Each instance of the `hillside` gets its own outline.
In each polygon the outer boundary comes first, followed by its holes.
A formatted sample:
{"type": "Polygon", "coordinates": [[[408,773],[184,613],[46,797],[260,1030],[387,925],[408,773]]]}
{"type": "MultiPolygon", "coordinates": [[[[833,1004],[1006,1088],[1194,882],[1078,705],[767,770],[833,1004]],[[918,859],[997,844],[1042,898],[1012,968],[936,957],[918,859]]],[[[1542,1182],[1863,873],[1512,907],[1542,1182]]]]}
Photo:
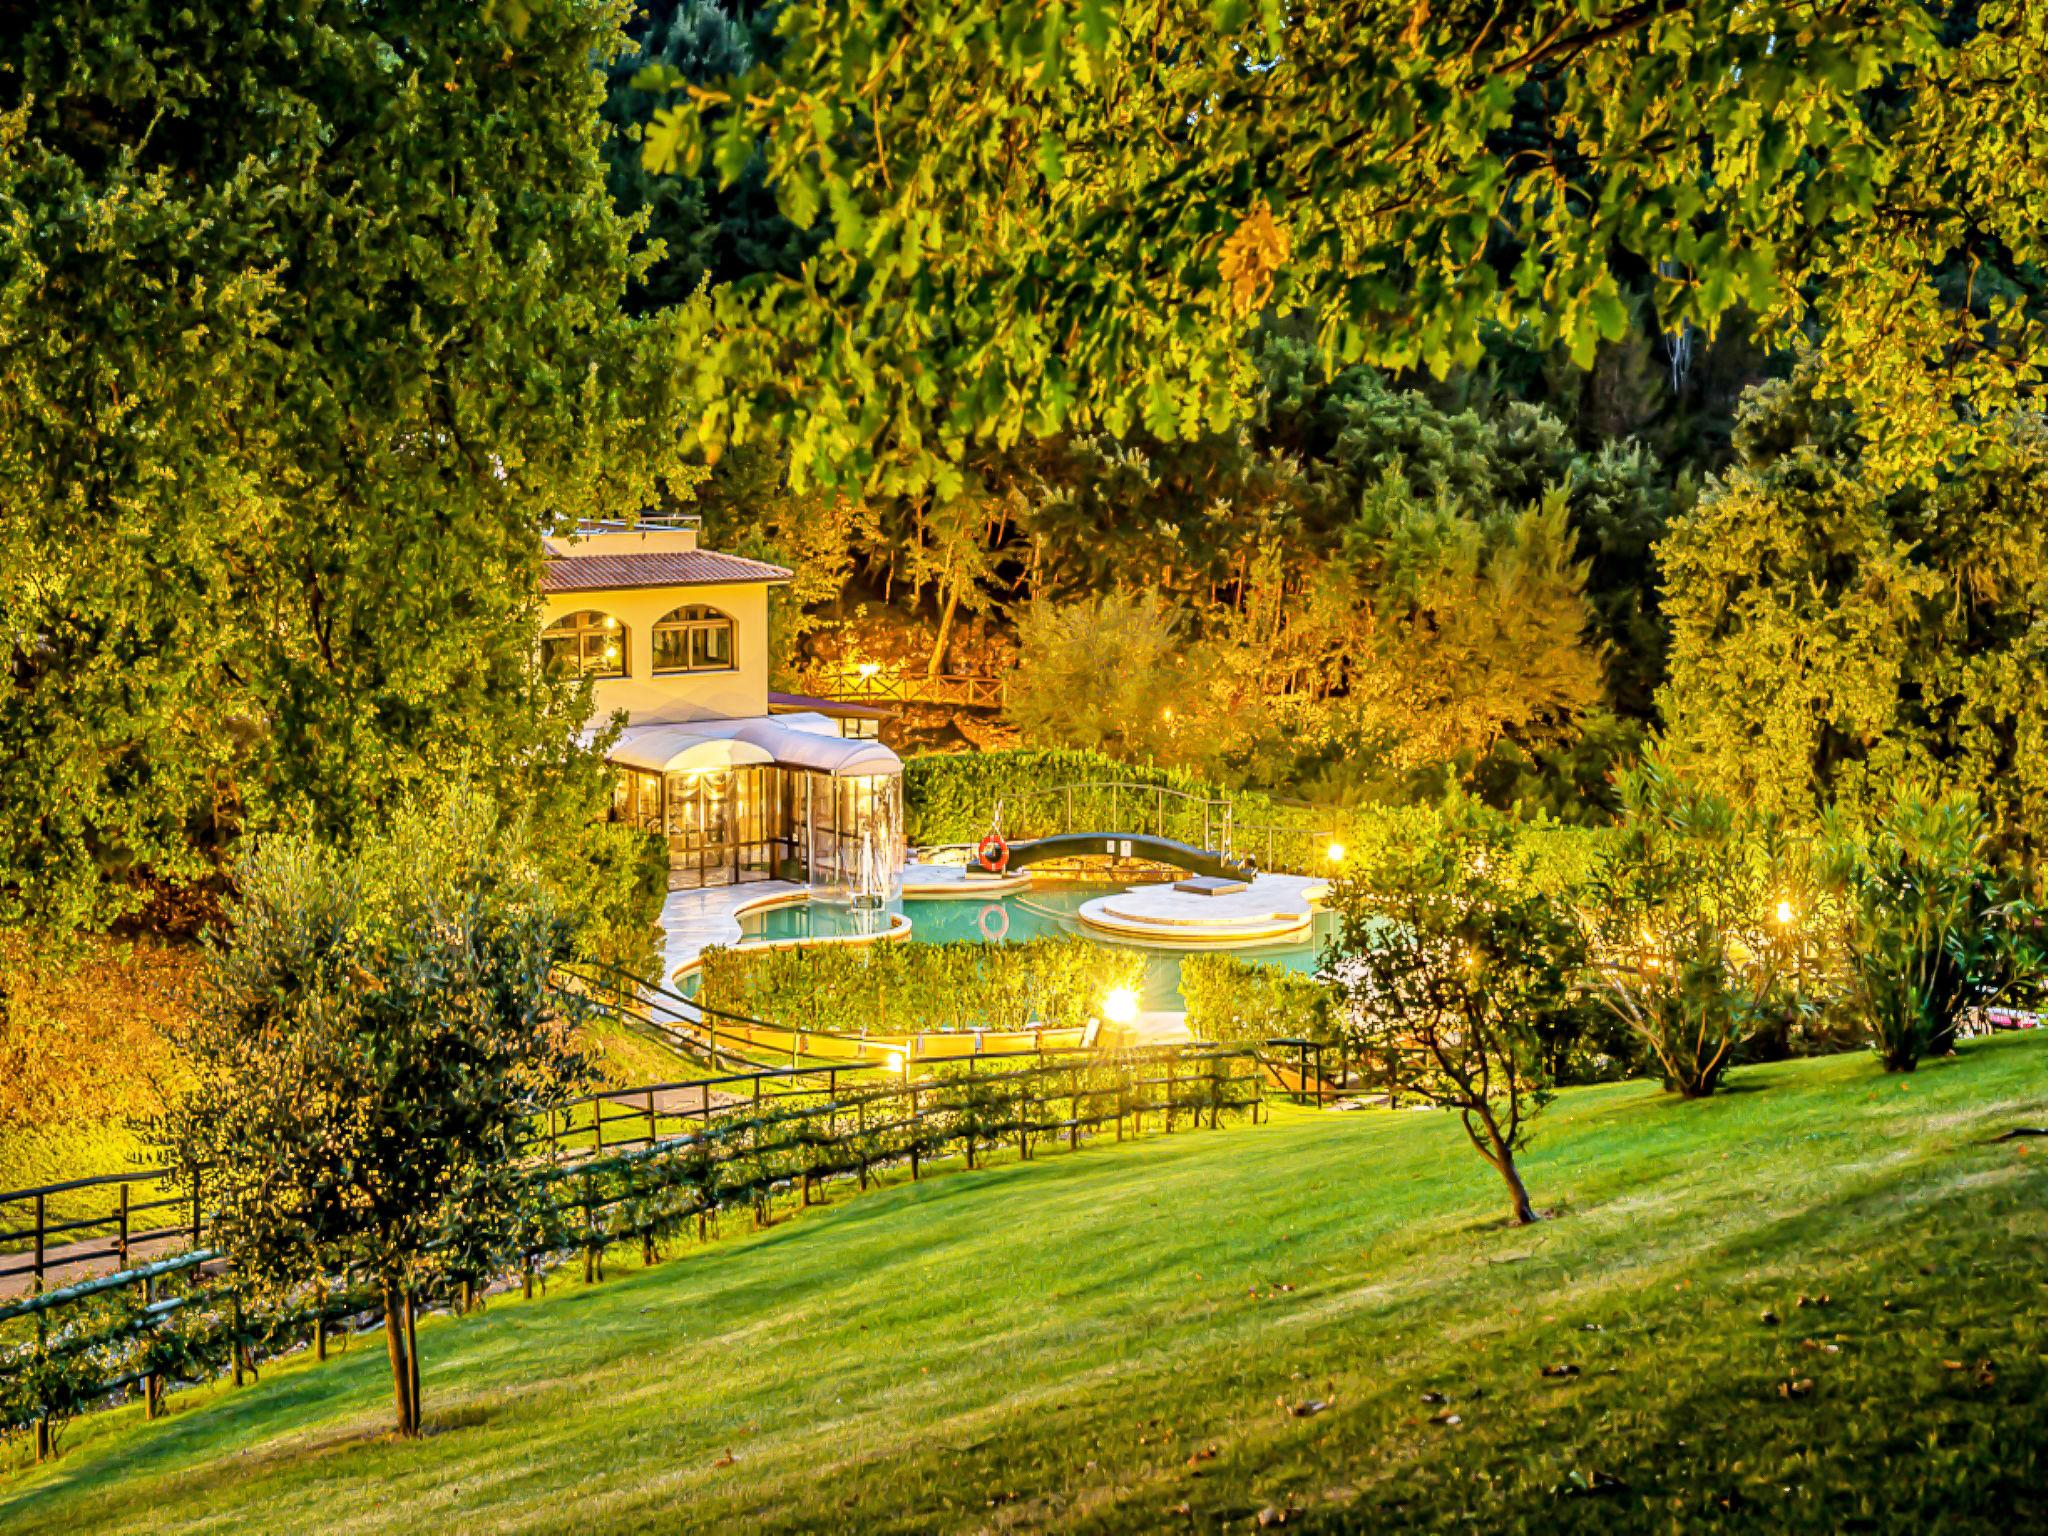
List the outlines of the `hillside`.
{"type": "Polygon", "coordinates": [[[1683,1105],[1640,1083],[1570,1091],[1552,1109],[1526,1167],[1535,1200],[1560,1218],[1525,1231],[1501,1226],[1498,1184],[1439,1113],[1280,1114],[1270,1126],[1181,1135],[898,1186],[639,1272],[429,1326],[423,1336],[428,1436],[413,1444],[383,1438],[389,1378],[374,1337],[325,1366],[284,1365],[252,1387],[177,1394],[169,1422],[146,1427],[132,1408],[72,1426],[57,1464],[0,1477],[0,1526],[9,1532],[764,1529],[1242,1528],[1268,1506],[1309,1528],[1666,1529],[1735,1520],[1746,1530],[2032,1529],[2048,1515],[2048,1143],[1989,1139],[2014,1125],[2048,1123],[2048,1040],[2009,1039],[1889,1080],[1863,1055],[1745,1070],[1720,1099],[1683,1105]]]}

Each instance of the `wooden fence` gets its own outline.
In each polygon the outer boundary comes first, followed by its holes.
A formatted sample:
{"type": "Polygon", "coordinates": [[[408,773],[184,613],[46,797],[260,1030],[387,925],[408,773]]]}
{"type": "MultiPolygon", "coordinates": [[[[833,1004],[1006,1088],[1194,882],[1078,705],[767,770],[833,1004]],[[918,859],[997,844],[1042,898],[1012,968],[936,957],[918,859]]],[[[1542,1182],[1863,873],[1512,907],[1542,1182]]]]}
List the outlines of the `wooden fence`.
{"type": "MultiPolygon", "coordinates": [[[[808,1205],[827,1184],[869,1182],[894,1169],[917,1179],[936,1161],[959,1155],[970,1170],[1000,1155],[1028,1159],[1050,1146],[1078,1149],[1085,1138],[1220,1128],[1226,1116],[1261,1116],[1263,1074],[1251,1048],[1194,1045],[1128,1051],[971,1057],[918,1073],[869,1062],[752,1070],[588,1094],[550,1110],[530,1143],[532,1210],[520,1223],[513,1270],[527,1293],[552,1261],[580,1254],[586,1279],[599,1281],[607,1248],[637,1242],[647,1264],[670,1239],[705,1232],[721,1212],[745,1211],[756,1224],[771,1221],[779,1204],[808,1205]]],[[[262,1302],[203,1238],[215,1229],[197,1213],[196,1187],[176,1209],[189,1212],[190,1250],[53,1289],[40,1288],[45,1247],[37,1246],[36,1294],[0,1303],[0,1430],[33,1428],[39,1456],[50,1454],[52,1425],[137,1389],[154,1418],[167,1385],[232,1373],[237,1385],[261,1357],[308,1346],[324,1360],[330,1324],[369,1311],[375,1297],[351,1275],[312,1277],[294,1296],[262,1302]]],[[[499,1276],[448,1269],[436,1303],[461,1307],[499,1276]]],[[[0,1194],[0,1206],[50,1194],[45,1189],[0,1194]]],[[[104,1252],[120,1261],[130,1252],[115,1241],[104,1252]]],[[[126,1183],[169,1177],[145,1170],[126,1183]]],[[[184,1221],[158,1231],[185,1234],[184,1221]]]]}
{"type": "Polygon", "coordinates": [[[1001,711],[1007,703],[1007,678],[995,675],[948,673],[931,674],[911,667],[878,667],[865,673],[858,667],[817,671],[806,674],[802,681],[804,690],[838,702],[868,704],[915,704],[983,711],[1001,711]]]}

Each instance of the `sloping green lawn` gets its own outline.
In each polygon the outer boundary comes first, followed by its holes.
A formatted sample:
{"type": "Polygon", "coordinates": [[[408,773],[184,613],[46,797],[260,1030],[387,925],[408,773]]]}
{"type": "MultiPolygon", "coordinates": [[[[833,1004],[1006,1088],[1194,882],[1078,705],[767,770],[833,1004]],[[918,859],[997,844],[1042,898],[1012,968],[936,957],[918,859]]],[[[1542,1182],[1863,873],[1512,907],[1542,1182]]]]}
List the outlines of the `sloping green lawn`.
{"type": "Polygon", "coordinates": [[[2048,1519],[2048,1140],[1988,1141],[2015,1124],[2048,1124],[2048,1040],[2010,1039],[1890,1080],[1865,1056],[1747,1070],[1716,1101],[1683,1105],[1641,1084],[1568,1092],[1549,1113],[1526,1168],[1534,1198],[1558,1219],[1508,1230],[1497,1182],[1439,1113],[1283,1114],[1270,1126],[1184,1134],[897,1186],[586,1289],[578,1286],[423,1329],[428,1437],[410,1445],[382,1438],[389,1389],[375,1338],[326,1365],[279,1366],[253,1387],[180,1394],[157,1426],[129,1408],[72,1426],[57,1465],[0,1477],[0,1530],[30,1532],[771,1529],[1241,1528],[1269,1505],[1309,1528],[2039,1530],[2048,1519]]]}

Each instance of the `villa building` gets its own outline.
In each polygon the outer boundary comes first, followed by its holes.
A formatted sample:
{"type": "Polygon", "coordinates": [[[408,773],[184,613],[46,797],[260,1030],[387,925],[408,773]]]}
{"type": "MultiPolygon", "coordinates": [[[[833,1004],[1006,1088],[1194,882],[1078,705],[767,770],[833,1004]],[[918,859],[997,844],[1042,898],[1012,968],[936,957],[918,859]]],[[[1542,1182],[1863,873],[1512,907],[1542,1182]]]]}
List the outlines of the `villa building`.
{"type": "Polygon", "coordinates": [[[876,710],[769,692],[768,592],[792,573],[771,564],[702,549],[693,517],[646,517],[633,524],[585,524],[572,535],[546,539],[541,646],[545,663],[593,678],[593,730],[620,716],[624,724],[607,755],[617,774],[611,815],[665,837],[673,889],[777,878],[803,880],[829,891],[890,897],[899,894],[903,859],[901,761],[875,738],[876,710]]]}

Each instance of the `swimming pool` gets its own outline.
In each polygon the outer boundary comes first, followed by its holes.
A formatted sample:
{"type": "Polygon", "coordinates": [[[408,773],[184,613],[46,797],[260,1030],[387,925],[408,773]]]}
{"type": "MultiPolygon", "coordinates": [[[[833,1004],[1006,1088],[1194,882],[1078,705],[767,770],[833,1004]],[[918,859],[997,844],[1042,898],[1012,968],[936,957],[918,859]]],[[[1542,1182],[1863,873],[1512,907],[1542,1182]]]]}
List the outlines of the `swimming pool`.
{"type": "MultiPolygon", "coordinates": [[[[1063,883],[1013,894],[983,898],[905,898],[900,909],[912,924],[910,942],[939,943],[988,939],[1020,941],[1047,936],[1079,936],[1142,954],[1146,962],[1140,1006],[1147,1010],[1184,1010],[1179,987],[1179,963],[1185,954],[1215,950],[1119,942],[1085,929],[1076,916],[1083,902],[1127,888],[1117,883],[1063,883]]],[[[856,935],[876,932],[877,916],[834,904],[806,902],[745,913],[739,917],[743,943],[856,935]]],[[[1335,933],[1335,914],[1316,912],[1309,938],[1266,945],[1230,948],[1229,954],[1305,973],[1313,972],[1324,944],[1335,933]]]]}

